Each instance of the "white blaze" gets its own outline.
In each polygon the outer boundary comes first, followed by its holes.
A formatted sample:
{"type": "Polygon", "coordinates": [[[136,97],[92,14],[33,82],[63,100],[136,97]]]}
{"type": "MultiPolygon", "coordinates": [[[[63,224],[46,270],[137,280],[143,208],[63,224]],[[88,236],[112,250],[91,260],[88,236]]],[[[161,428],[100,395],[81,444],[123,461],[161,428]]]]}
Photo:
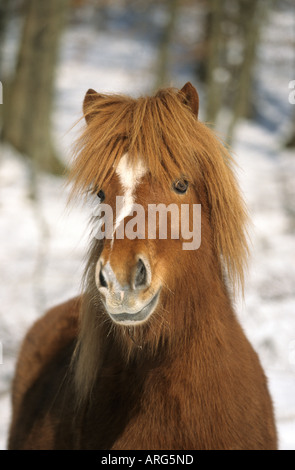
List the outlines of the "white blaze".
{"type": "Polygon", "coordinates": [[[119,179],[124,191],[124,195],[123,204],[122,208],[119,214],[116,214],[116,221],[114,231],[118,228],[120,224],[132,211],[133,205],[135,201],[134,198],[134,193],[136,188],[142,177],[143,177],[147,170],[142,161],[143,160],[139,160],[135,163],[131,164],[128,158],[128,154],[125,154],[121,159],[116,169],[116,174],[118,175],[119,179]]]}

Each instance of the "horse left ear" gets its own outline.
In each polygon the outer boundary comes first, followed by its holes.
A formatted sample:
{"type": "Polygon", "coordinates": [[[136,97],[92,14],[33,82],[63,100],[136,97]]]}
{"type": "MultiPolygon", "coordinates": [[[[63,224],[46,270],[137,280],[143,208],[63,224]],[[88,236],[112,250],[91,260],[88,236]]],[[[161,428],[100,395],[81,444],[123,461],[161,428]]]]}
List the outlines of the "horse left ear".
{"type": "Polygon", "coordinates": [[[199,98],[198,93],[194,86],[189,82],[188,81],[180,91],[184,100],[184,103],[189,106],[191,110],[196,117],[198,117],[199,107],[199,98]]]}
{"type": "Polygon", "coordinates": [[[93,112],[91,112],[91,107],[92,109],[93,105],[100,95],[94,90],[93,89],[89,89],[86,93],[83,103],[83,109],[84,117],[88,125],[93,115],[93,112]]]}

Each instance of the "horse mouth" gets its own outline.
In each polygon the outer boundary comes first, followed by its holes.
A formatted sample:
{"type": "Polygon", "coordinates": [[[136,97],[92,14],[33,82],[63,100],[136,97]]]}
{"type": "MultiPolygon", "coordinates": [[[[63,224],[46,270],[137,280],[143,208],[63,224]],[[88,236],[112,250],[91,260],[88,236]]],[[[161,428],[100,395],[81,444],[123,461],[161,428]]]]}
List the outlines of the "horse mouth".
{"type": "Polygon", "coordinates": [[[143,307],[140,311],[133,313],[129,313],[125,312],[116,314],[112,313],[113,314],[109,313],[112,320],[116,323],[126,325],[134,325],[137,323],[143,323],[148,319],[155,309],[157,305],[159,297],[160,289],[152,298],[148,304],[143,307]]]}

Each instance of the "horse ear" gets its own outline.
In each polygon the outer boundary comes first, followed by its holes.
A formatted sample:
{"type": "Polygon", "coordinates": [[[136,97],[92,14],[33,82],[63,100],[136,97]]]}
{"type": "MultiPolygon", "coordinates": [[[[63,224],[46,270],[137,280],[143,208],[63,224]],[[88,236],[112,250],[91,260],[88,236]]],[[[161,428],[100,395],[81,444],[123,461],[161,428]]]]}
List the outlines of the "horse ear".
{"type": "Polygon", "coordinates": [[[100,95],[94,90],[89,88],[85,95],[83,103],[83,109],[84,117],[88,125],[93,115],[93,112],[91,112],[91,107],[92,109],[93,105],[100,95]]]}
{"type": "Polygon", "coordinates": [[[193,85],[189,82],[188,81],[180,91],[182,95],[185,104],[188,105],[195,116],[198,117],[199,107],[199,97],[197,91],[193,85]]]}

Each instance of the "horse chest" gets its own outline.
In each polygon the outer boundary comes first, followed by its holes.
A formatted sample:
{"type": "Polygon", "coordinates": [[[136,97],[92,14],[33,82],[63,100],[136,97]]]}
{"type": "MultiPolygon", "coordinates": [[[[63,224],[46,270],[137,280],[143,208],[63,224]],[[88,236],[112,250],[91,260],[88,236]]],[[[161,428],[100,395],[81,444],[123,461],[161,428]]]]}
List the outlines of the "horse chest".
{"type": "Polygon", "coordinates": [[[106,377],[100,377],[95,390],[95,398],[92,405],[84,414],[81,425],[81,447],[92,449],[120,449],[129,448],[140,449],[156,447],[160,445],[164,448],[190,447],[193,443],[191,432],[192,410],[183,399],[185,394],[189,401],[193,401],[193,386],[182,380],[177,383],[166,372],[165,374],[158,370],[154,371],[133,373],[127,371],[122,374],[106,377]]]}

